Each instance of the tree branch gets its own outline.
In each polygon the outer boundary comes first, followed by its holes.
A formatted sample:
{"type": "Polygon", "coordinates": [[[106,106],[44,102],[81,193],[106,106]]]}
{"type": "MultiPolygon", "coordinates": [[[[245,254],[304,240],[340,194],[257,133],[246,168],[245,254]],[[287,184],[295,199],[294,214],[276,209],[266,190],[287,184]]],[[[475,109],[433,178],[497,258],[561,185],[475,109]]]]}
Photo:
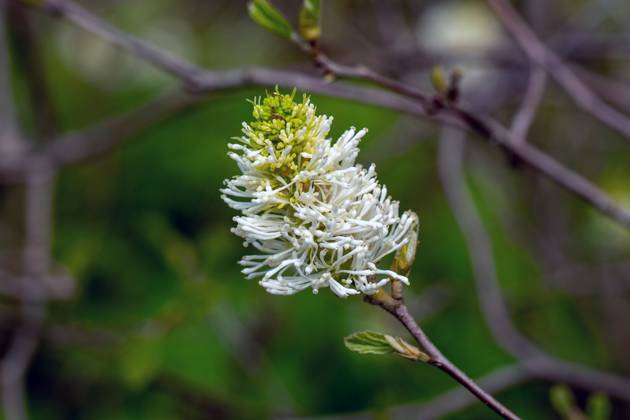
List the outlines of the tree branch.
{"type": "Polygon", "coordinates": [[[195,77],[204,71],[200,68],[134,37],[96,17],[77,4],[62,0],[42,0],[36,5],[42,8],[52,15],[61,17],[81,28],[98,36],[148,62],[181,80],[185,83],[194,83],[195,77]]]}
{"type": "MultiPolygon", "coordinates": [[[[630,229],[630,213],[616,204],[596,186],[531,145],[517,145],[508,131],[498,123],[454,106],[441,104],[443,108],[430,110],[430,115],[426,112],[427,102],[431,98],[414,87],[383,77],[364,67],[351,67],[339,65],[324,56],[323,61],[330,69],[345,77],[366,79],[406,96],[395,95],[377,90],[339,84],[330,85],[320,79],[298,73],[258,69],[222,72],[209,72],[201,69],[134,38],[90,14],[81,7],[67,0],[42,0],[41,7],[50,12],[104,38],[182,80],[190,92],[203,93],[249,85],[286,86],[387,107],[418,116],[431,118],[439,122],[466,128],[504,149],[510,156],[515,157],[570,191],[625,227],[630,229]]],[[[6,178],[19,172],[20,162],[0,167],[0,173],[4,173],[6,178]]]]}
{"type": "MultiPolygon", "coordinates": [[[[460,388],[456,388],[422,404],[418,410],[418,406],[401,408],[395,411],[395,418],[401,418],[438,419],[472,405],[476,400],[472,395],[464,389],[460,388]]],[[[520,365],[512,365],[497,369],[478,379],[477,382],[481,387],[491,393],[497,393],[525,382],[528,378],[527,372],[520,365]]]]}
{"type": "Polygon", "coordinates": [[[529,129],[533,121],[540,102],[543,97],[546,85],[546,73],[541,69],[537,67],[531,68],[526,92],[520,107],[513,119],[510,129],[514,141],[522,143],[526,140],[529,129]]]}
{"type": "Polygon", "coordinates": [[[42,327],[46,297],[41,295],[42,284],[50,266],[50,240],[53,173],[48,165],[44,162],[30,167],[26,183],[26,235],[23,256],[23,273],[21,293],[21,320],[15,331],[8,348],[0,364],[0,376],[2,387],[2,399],[4,410],[4,415],[7,420],[25,420],[27,416],[24,388],[25,376],[31,360],[37,349],[42,327]]]}
{"type": "Polygon", "coordinates": [[[428,338],[409,313],[406,305],[400,304],[392,313],[405,327],[428,354],[432,358],[429,363],[444,371],[458,382],[481,401],[498,414],[507,419],[518,419],[518,417],[494,398],[454,365],[440,351],[428,338]]]}
{"type": "Polygon", "coordinates": [[[398,296],[393,295],[396,288],[392,280],[392,294],[390,295],[381,289],[376,294],[365,296],[365,301],[374,305],[379,306],[392,315],[406,328],[416,341],[428,355],[430,359],[427,363],[431,364],[449,375],[479,400],[495,412],[504,418],[514,420],[519,418],[490,394],[483,389],[473,380],[458,368],[446,357],[441,352],[426,335],[416,322],[409,312],[407,307],[402,299],[402,295],[398,296]]]}
{"type": "Polygon", "coordinates": [[[502,348],[517,359],[532,377],[554,381],[560,381],[576,386],[605,392],[630,402],[630,379],[617,375],[603,372],[562,361],[548,355],[519,332],[512,322],[507,306],[498,283],[495,262],[489,237],[480,218],[473,200],[466,187],[462,167],[465,142],[464,132],[445,127],[440,144],[439,159],[440,176],[449,204],[467,243],[473,266],[478,298],[483,316],[493,336],[502,348]]]}
{"type": "Polygon", "coordinates": [[[605,124],[616,130],[630,140],[630,118],[610,106],[599,98],[562,60],[557,54],[546,47],[507,0],[488,0],[489,4],[523,50],[532,62],[545,69],[566,91],[583,110],[591,114],[605,124]]]}
{"type": "MultiPolygon", "coordinates": [[[[25,391],[25,384],[28,368],[39,344],[48,294],[45,284],[51,267],[51,239],[54,169],[47,159],[30,159],[27,165],[22,168],[24,173],[25,201],[24,205],[25,219],[25,236],[22,254],[22,268],[16,295],[20,308],[20,319],[8,343],[8,347],[0,363],[0,377],[2,404],[4,412],[4,418],[8,420],[24,420],[28,418],[25,391]]],[[[31,106],[34,117],[37,137],[42,140],[54,134],[55,128],[54,114],[45,91],[37,49],[26,18],[19,3],[12,3],[10,26],[20,42],[20,52],[24,57],[22,73],[28,82],[32,97],[31,106]]],[[[2,2],[3,19],[7,4],[2,2]]],[[[20,143],[25,143],[24,138],[19,138],[20,143]]]]}

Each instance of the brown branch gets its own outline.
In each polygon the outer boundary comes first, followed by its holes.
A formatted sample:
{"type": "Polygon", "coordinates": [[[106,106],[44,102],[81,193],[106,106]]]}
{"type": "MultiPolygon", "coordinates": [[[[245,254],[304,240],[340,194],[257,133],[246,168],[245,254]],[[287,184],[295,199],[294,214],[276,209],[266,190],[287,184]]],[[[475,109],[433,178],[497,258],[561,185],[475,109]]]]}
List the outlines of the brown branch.
{"type": "Polygon", "coordinates": [[[207,72],[196,81],[195,95],[187,95],[176,92],[167,93],[139,109],[88,128],[60,136],[43,149],[18,159],[0,162],[0,182],[11,183],[20,182],[24,177],[24,170],[32,159],[48,159],[56,165],[74,163],[92,158],[106,152],[151,124],[169,117],[190,106],[206,99],[207,95],[214,92],[252,85],[298,88],[303,90],[374,105],[413,115],[424,115],[422,107],[412,100],[379,89],[355,86],[342,83],[328,84],[319,78],[299,73],[257,68],[246,70],[237,70],[221,72],[207,72]]]}
{"type": "Polygon", "coordinates": [[[504,418],[509,419],[519,419],[519,417],[513,413],[482,388],[474,381],[458,368],[445,356],[441,352],[426,335],[416,322],[409,312],[407,307],[401,297],[397,300],[382,290],[375,294],[366,296],[365,300],[369,303],[381,307],[395,317],[409,332],[428,355],[430,359],[427,363],[431,364],[449,375],[479,400],[495,412],[504,418]]]}
{"type": "Polygon", "coordinates": [[[458,382],[481,401],[498,414],[507,419],[516,419],[520,418],[513,413],[499,402],[490,394],[485,391],[464,373],[453,364],[433,344],[423,332],[409,313],[406,305],[400,304],[392,314],[403,324],[416,340],[429,355],[432,359],[429,363],[444,371],[458,382]]]}
{"type": "Polygon", "coordinates": [[[614,79],[591,71],[583,67],[571,65],[572,70],[586,83],[602,97],[610,103],[629,112],[630,112],[630,85],[614,79]]]}
{"type": "Polygon", "coordinates": [[[200,68],[134,37],[96,17],[77,4],[62,0],[44,0],[38,2],[38,6],[55,16],[62,17],[88,32],[93,33],[124,50],[129,51],[138,57],[174,76],[186,83],[194,83],[196,76],[204,71],[200,68]]]}
{"type": "Polygon", "coordinates": [[[43,312],[40,305],[24,303],[22,310],[22,318],[10,342],[9,347],[0,363],[0,382],[2,389],[2,403],[5,420],[26,420],[28,416],[26,410],[26,399],[24,393],[24,378],[30,361],[36,350],[40,336],[41,322],[43,312]]]}
{"type": "Polygon", "coordinates": [[[531,68],[526,92],[520,107],[513,119],[510,129],[514,141],[522,143],[526,140],[529,129],[534,119],[536,112],[544,94],[546,83],[546,73],[540,68],[534,67],[531,68]]]}
{"type": "Polygon", "coordinates": [[[507,0],[488,0],[489,4],[523,50],[532,62],[545,69],[566,91],[582,109],[591,114],[605,124],[618,131],[630,141],[630,117],[616,110],[600,99],[562,60],[556,53],[547,48],[507,0]]]}
{"type": "Polygon", "coordinates": [[[630,229],[630,212],[617,204],[597,186],[557,161],[528,142],[515,145],[508,145],[514,140],[508,131],[502,126],[490,120],[486,120],[487,124],[491,126],[494,134],[502,139],[496,142],[507,150],[524,163],[544,175],[556,184],[571,192],[627,229],[630,229]]]}
{"type": "MultiPolygon", "coordinates": [[[[436,419],[441,418],[451,413],[456,412],[473,404],[477,401],[470,393],[461,388],[457,388],[438,396],[420,406],[406,407],[395,410],[395,418],[402,418],[436,419]]],[[[497,393],[518,385],[526,381],[528,377],[527,371],[518,365],[512,365],[497,369],[485,375],[477,380],[477,383],[484,389],[492,393],[497,393]]]]}
{"type": "MultiPolygon", "coordinates": [[[[33,158],[23,167],[25,196],[24,210],[25,214],[25,235],[22,256],[22,270],[16,297],[20,306],[20,319],[8,343],[8,347],[0,363],[0,372],[1,392],[4,414],[6,420],[22,420],[28,418],[25,391],[25,385],[28,368],[39,344],[48,294],[46,285],[51,267],[51,239],[53,188],[55,170],[47,159],[33,158]]],[[[23,14],[22,5],[15,2],[10,4],[9,9],[5,9],[6,3],[2,2],[2,12],[10,11],[10,28],[19,43],[19,54],[23,55],[21,72],[27,82],[31,96],[31,111],[36,121],[34,125],[37,139],[43,140],[55,134],[56,124],[54,113],[43,82],[43,71],[34,39],[26,15],[23,14]]],[[[24,138],[19,138],[20,143],[25,143],[24,138]]]]}
{"type": "Polygon", "coordinates": [[[53,172],[46,163],[42,162],[39,166],[35,164],[30,168],[26,183],[26,235],[23,256],[23,273],[21,295],[21,322],[16,328],[8,349],[0,364],[0,375],[2,387],[2,397],[5,419],[10,420],[22,420],[27,418],[24,391],[25,376],[31,359],[36,351],[41,333],[46,298],[40,295],[42,281],[47,274],[50,266],[50,239],[53,172]]]}
{"type": "Polygon", "coordinates": [[[443,187],[450,207],[467,241],[477,285],[477,292],[485,321],[501,346],[509,353],[525,357],[539,355],[539,351],[524,337],[516,331],[513,325],[509,322],[510,316],[507,306],[501,296],[491,250],[490,238],[486,235],[481,221],[463,181],[462,165],[465,136],[461,130],[444,128],[440,142],[438,168],[443,187]]]}
{"type": "MultiPolygon", "coordinates": [[[[359,88],[355,86],[338,84],[330,85],[319,79],[298,73],[258,69],[240,71],[216,72],[204,71],[193,65],[174,57],[130,36],[92,15],[79,6],[67,0],[42,0],[41,5],[44,9],[106,39],[182,80],[191,91],[201,93],[250,85],[270,85],[289,86],[313,92],[351,99],[382,106],[423,117],[430,117],[439,122],[466,128],[486,139],[501,146],[510,156],[515,157],[575,194],[626,228],[630,228],[630,213],[616,204],[596,186],[531,145],[516,145],[510,133],[497,122],[470,113],[454,106],[447,106],[428,115],[425,108],[430,97],[414,87],[379,75],[364,67],[351,67],[339,65],[324,56],[322,62],[330,69],[345,77],[366,79],[406,96],[395,95],[373,89],[359,88]]],[[[7,177],[19,175],[20,162],[9,165],[0,166],[0,172],[7,177]]]]}
{"type": "Polygon", "coordinates": [[[165,94],[138,109],[123,115],[115,117],[82,130],[70,133],[60,137],[41,153],[56,165],[62,165],[81,161],[101,155],[146,128],[175,115],[192,105],[199,102],[203,98],[199,96],[189,96],[178,91],[165,94]]]}
{"type": "Polygon", "coordinates": [[[478,298],[483,316],[493,336],[502,348],[517,359],[532,377],[548,380],[565,382],[572,385],[605,392],[610,395],[630,401],[630,379],[610,373],[603,372],[559,360],[545,353],[517,330],[512,321],[498,282],[495,263],[490,240],[470,194],[466,188],[462,166],[465,141],[465,133],[445,127],[440,144],[439,167],[441,180],[451,209],[464,236],[469,250],[473,266],[478,298]]]}

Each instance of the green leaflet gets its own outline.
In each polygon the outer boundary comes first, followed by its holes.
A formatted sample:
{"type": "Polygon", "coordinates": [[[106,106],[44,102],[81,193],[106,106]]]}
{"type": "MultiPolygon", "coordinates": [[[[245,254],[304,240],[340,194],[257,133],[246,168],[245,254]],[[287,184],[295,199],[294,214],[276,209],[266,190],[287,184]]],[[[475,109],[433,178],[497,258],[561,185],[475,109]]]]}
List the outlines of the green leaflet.
{"type": "Polygon", "coordinates": [[[362,354],[384,354],[395,353],[402,357],[412,360],[426,362],[430,362],[430,357],[416,347],[409,344],[401,338],[370,331],[363,331],[354,333],[344,338],[344,343],[349,350],[362,354]]]}
{"type": "Polygon", "coordinates": [[[268,0],[253,0],[248,5],[248,10],[251,18],[261,26],[283,37],[290,38],[293,31],[288,21],[268,0]]]}

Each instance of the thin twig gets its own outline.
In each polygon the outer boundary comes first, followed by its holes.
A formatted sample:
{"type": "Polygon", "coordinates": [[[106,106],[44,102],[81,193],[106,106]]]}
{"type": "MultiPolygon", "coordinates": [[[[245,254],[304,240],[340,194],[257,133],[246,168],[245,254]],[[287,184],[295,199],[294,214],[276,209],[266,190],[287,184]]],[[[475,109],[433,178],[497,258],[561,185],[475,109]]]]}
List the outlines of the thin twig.
{"type": "Polygon", "coordinates": [[[447,359],[422,331],[408,311],[407,306],[401,303],[392,314],[403,324],[416,340],[429,355],[432,359],[429,363],[441,369],[467,389],[480,400],[498,414],[507,419],[518,419],[519,417],[514,414],[483,389],[447,359]]]}
{"type": "MultiPolygon", "coordinates": [[[[53,188],[55,170],[46,159],[31,159],[24,169],[25,206],[25,236],[22,254],[22,273],[17,297],[20,306],[19,321],[9,342],[8,347],[0,363],[0,379],[4,417],[8,420],[24,420],[28,418],[25,391],[26,376],[31,361],[37,350],[42,330],[47,299],[46,283],[51,267],[51,239],[53,188]]],[[[34,125],[37,138],[42,141],[55,133],[56,122],[46,91],[36,45],[26,18],[19,3],[11,3],[12,18],[9,22],[13,32],[21,43],[20,50],[25,58],[20,69],[28,83],[31,94],[31,111],[37,121],[34,125]]],[[[19,138],[20,143],[25,143],[24,138],[19,138]]]]}
{"type": "Polygon", "coordinates": [[[145,128],[171,117],[186,109],[191,105],[200,101],[203,97],[186,95],[178,91],[167,93],[153,100],[140,108],[123,115],[115,117],[82,130],[72,132],[58,138],[41,153],[57,166],[86,160],[103,154],[140,132],[145,128]]]}
{"type": "Polygon", "coordinates": [[[520,107],[513,119],[510,129],[514,141],[521,143],[525,141],[527,137],[529,129],[534,119],[537,110],[544,93],[546,85],[546,73],[538,67],[531,68],[526,92],[520,107]]]}
{"type": "Polygon", "coordinates": [[[532,62],[545,69],[566,91],[582,109],[591,114],[605,124],[618,131],[630,141],[630,117],[616,110],[600,99],[562,60],[556,53],[547,48],[507,0],[487,0],[497,15],[532,62]]]}
{"type": "Polygon", "coordinates": [[[473,395],[491,409],[504,418],[509,419],[520,419],[516,415],[498,401],[490,394],[483,389],[473,380],[458,368],[446,357],[441,352],[426,335],[416,322],[409,312],[407,307],[401,298],[395,299],[384,291],[380,290],[376,295],[366,296],[365,300],[369,303],[381,307],[395,317],[409,332],[430,358],[428,363],[438,368],[450,376],[465,388],[473,395]]]}
{"type": "Polygon", "coordinates": [[[630,401],[630,379],[615,374],[603,372],[563,361],[550,356],[519,332],[513,323],[497,279],[496,266],[489,237],[464,181],[462,166],[465,141],[463,132],[445,127],[440,144],[439,166],[441,179],[449,204],[466,240],[473,266],[478,298],[484,318],[495,339],[506,351],[517,359],[533,378],[564,382],[574,386],[603,391],[610,395],[630,401]]]}
{"type": "Polygon", "coordinates": [[[85,9],[74,3],[61,0],[46,0],[39,2],[38,6],[43,8],[54,16],[60,16],[89,32],[93,33],[115,45],[123,49],[131,52],[138,57],[150,63],[187,83],[193,83],[196,75],[204,71],[200,68],[134,37],[87,12],[85,9]]]}
{"type": "Polygon", "coordinates": [[[6,352],[0,364],[0,378],[2,390],[2,403],[5,420],[27,420],[27,415],[24,378],[28,367],[37,347],[40,335],[43,312],[40,303],[22,303],[22,319],[17,327],[6,352]]]}
{"type": "Polygon", "coordinates": [[[625,110],[626,112],[630,112],[630,85],[614,78],[605,76],[589,70],[583,67],[571,65],[572,70],[594,90],[598,92],[600,96],[610,103],[625,110]]]}
{"type": "Polygon", "coordinates": [[[27,418],[26,399],[24,395],[24,386],[25,376],[32,357],[36,352],[41,332],[45,307],[45,297],[41,297],[42,281],[50,267],[50,238],[52,191],[52,172],[45,163],[41,165],[33,165],[30,169],[26,185],[26,236],[23,257],[23,274],[21,296],[21,319],[10,342],[9,347],[0,364],[0,374],[2,386],[2,397],[5,419],[10,420],[23,420],[27,418]]]}
{"type": "MultiPolygon", "coordinates": [[[[473,404],[476,400],[472,395],[464,389],[460,388],[455,388],[430,400],[419,407],[417,405],[410,407],[406,407],[395,410],[395,417],[400,418],[437,419],[462,409],[473,404]]],[[[497,393],[518,385],[524,382],[528,379],[528,374],[519,364],[499,368],[485,375],[477,380],[477,383],[484,389],[491,393],[497,393]]]]}
{"type": "Polygon", "coordinates": [[[465,137],[464,133],[460,130],[445,127],[440,142],[438,164],[439,172],[443,187],[450,207],[466,239],[470,254],[477,286],[477,296],[480,301],[484,318],[486,323],[503,348],[509,353],[525,357],[541,354],[530,341],[517,332],[509,320],[510,316],[507,306],[501,295],[492,254],[490,239],[485,233],[483,226],[469,193],[464,184],[462,166],[465,137]]]}

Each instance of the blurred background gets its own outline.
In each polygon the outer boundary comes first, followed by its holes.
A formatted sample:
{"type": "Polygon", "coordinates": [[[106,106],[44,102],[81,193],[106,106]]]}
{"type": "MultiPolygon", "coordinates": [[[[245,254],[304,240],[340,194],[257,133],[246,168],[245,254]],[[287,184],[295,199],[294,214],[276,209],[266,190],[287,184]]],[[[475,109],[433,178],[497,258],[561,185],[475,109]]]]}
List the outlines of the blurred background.
{"type": "MultiPolygon", "coordinates": [[[[356,298],[343,301],[328,293],[275,297],[241,275],[237,262],[244,252],[240,240],[229,232],[234,214],[220,199],[219,187],[238,170],[226,154],[229,139],[240,134],[240,123],[251,118],[250,98],[265,93],[261,87],[215,93],[184,111],[165,116],[105,154],[61,169],[54,183],[52,253],[63,291],[46,305],[42,332],[27,372],[25,392],[32,419],[127,419],[319,417],[415,418],[415,408],[457,385],[437,369],[395,357],[358,355],[344,348],[343,336],[366,329],[406,335],[393,318],[356,298]]],[[[553,357],[630,377],[630,234],[536,173],[511,163],[497,149],[471,138],[465,150],[465,178],[491,240],[498,279],[516,328],[553,357]]],[[[420,214],[420,245],[406,296],[413,314],[445,354],[473,378],[514,363],[516,359],[497,344],[481,313],[468,248],[441,186],[437,156],[441,129],[436,123],[349,101],[315,95],[312,99],[320,112],[334,116],[333,138],[351,126],[370,128],[358,160],[376,163],[380,179],[402,206],[420,214]]],[[[364,63],[385,74],[430,90],[429,75],[434,65],[463,68],[462,101],[471,108],[509,123],[526,90],[531,68],[490,8],[483,1],[323,1],[322,49],[344,64],[364,63]]],[[[177,81],[93,35],[33,8],[5,15],[5,96],[10,93],[21,131],[41,148],[47,138],[38,134],[72,132],[135,109],[178,86],[177,81]]],[[[307,57],[292,44],[262,29],[247,16],[245,1],[153,0],[81,1],[94,14],[136,36],[211,70],[264,66],[317,74],[307,57]]],[[[536,0],[513,3],[540,37],[568,62],[594,91],[622,112],[630,113],[630,4],[625,0],[536,0]]],[[[561,88],[549,80],[528,140],[595,183],[626,208],[630,207],[630,149],[626,139],[579,109],[561,88]]],[[[23,185],[9,182],[0,187],[0,280],[19,270],[25,215],[23,185]]],[[[529,380],[495,394],[524,418],[557,419],[548,395],[553,381],[529,380]]],[[[0,296],[0,349],[6,353],[20,320],[20,301],[8,293],[0,296]]],[[[489,419],[492,413],[479,403],[448,415],[453,419],[489,419]]],[[[630,402],[611,397],[613,418],[630,418],[630,402]]],[[[273,1],[289,17],[297,16],[301,1],[273,1]]],[[[580,406],[594,389],[574,388],[580,406]]]]}

